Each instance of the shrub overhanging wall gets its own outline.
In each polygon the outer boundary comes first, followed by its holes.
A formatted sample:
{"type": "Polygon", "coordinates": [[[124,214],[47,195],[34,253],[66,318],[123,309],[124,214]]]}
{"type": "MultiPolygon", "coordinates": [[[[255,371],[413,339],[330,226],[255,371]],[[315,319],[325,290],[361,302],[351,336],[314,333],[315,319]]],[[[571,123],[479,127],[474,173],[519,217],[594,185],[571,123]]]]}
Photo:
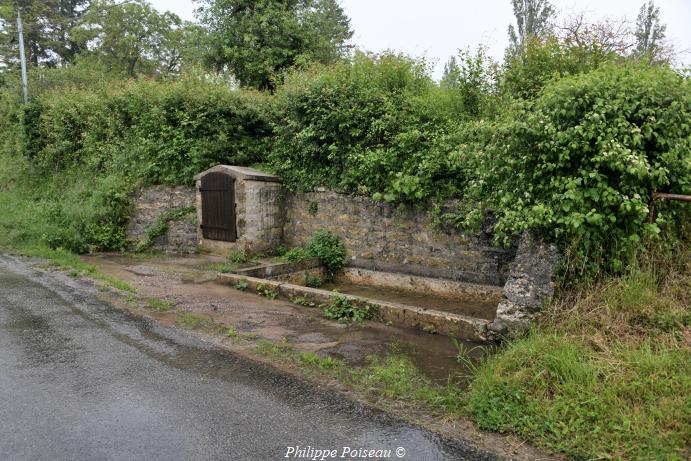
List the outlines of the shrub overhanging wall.
{"type": "MultiPolygon", "coordinates": [[[[262,165],[280,174],[292,190],[324,186],[394,202],[439,204],[454,198],[460,204],[457,211],[436,209],[440,220],[469,228],[477,227],[490,214],[494,216],[494,233],[501,244],[525,229],[534,228],[569,251],[574,274],[593,273],[601,269],[619,269],[640,243],[688,216],[688,205],[663,204],[655,224],[646,223],[651,190],[690,193],[691,176],[689,108],[689,80],[668,69],[613,65],[548,84],[534,101],[514,100],[508,94],[492,93],[473,99],[471,111],[461,92],[436,85],[416,62],[396,57],[373,59],[358,55],[353,61],[289,76],[275,96],[239,91],[197,79],[168,82],[133,82],[108,88],[49,91],[35,98],[22,112],[3,116],[21,122],[23,153],[32,170],[59,175],[77,171],[95,178],[115,175],[129,188],[144,183],[189,184],[193,175],[215,164],[262,165]]],[[[117,247],[117,238],[89,237],[87,244],[97,248],[117,247]]],[[[110,222],[119,225],[121,212],[110,222]]]]}

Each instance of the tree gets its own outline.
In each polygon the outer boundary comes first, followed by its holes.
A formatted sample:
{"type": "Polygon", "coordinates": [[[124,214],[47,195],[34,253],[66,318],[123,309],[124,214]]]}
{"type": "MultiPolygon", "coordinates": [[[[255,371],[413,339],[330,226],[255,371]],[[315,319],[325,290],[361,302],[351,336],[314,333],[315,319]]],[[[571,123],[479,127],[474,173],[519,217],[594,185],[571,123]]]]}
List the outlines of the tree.
{"type": "Polygon", "coordinates": [[[71,31],[87,11],[91,4],[91,0],[59,0],[57,3],[57,9],[58,13],[55,17],[54,28],[55,26],[54,34],[56,38],[55,45],[53,49],[55,53],[59,55],[63,63],[71,63],[82,49],[80,45],[71,38],[71,31]]]}
{"type": "Polygon", "coordinates": [[[28,61],[35,66],[41,65],[54,66],[72,62],[80,49],[79,45],[70,37],[70,32],[77,22],[86,12],[90,6],[91,0],[0,0],[0,61],[7,65],[16,62],[18,58],[18,47],[16,22],[18,9],[22,12],[24,36],[28,61]]]}
{"type": "Polygon", "coordinates": [[[546,0],[512,0],[513,11],[516,18],[516,28],[511,24],[508,29],[510,42],[507,52],[507,57],[509,60],[521,54],[524,50],[527,43],[534,37],[540,37],[550,31],[551,27],[550,22],[555,13],[553,6],[546,0]]]}
{"type": "Polygon", "coordinates": [[[580,50],[584,52],[598,53],[605,55],[612,53],[622,56],[626,55],[633,45],[633,41],[629,21],[625,19],[606,19],[596,22],[589,22],[582,13],[567,19],[558,27],[561,40],[566,46],[580,50]]]}
{"type": "Polygon", "coordinates": [[[458,78],[459,70],[458,64],[455,56],[451,56],[444,66],[443,73],[440,82],[441,85],[447,87],[456,87],[458,78]]]}
{"type": "Polygon", "coordinates": [[[349,20],[336,0],[198,0],[203,4],[198,13],[200,21],[210,32],[210,44],[206,59],[207,64],[213,66],[218,73],[227,68],[242,85],[272,91],[281,72],[285,69],[315,61],[325,63],[332,62],[344,54],[344,44],[352,35],[349,20]]]}
{"type": "Polygon", "coordinates": [[[88,51],[88,55],[105,63],[113,70],[121,71],[133,78],[139,73],[151,74],[176,72],[180,67],[185,28],[192,28],[171,12],[160,13],[144,0],[134,0],[127,3],[116,3],[111,0],[106,0],[94,3],[78,28],[73,29],[73,34],[88,51]]]}
{"type": "Polygon", "coordinates": [[[452,89],[460,96],[464,113],[476,118],[490,113],[497,107],[492,107],[494,103],[493,97],[498,94],[499,76],[499,66],[487,53],[486,48],[479,46],[474,53],[469,49],[459,51],[457,57],[451,57],[445,66],[443,75],[440,84],[443,88],[452,89]]]}
{"type": "Polygon", "coordinates": [[[651,63],[669,62],[672,52],[671,47],[665,42],[666,32],[666,25],[660,23],[660,11],[651,0],[641,6],[637,20],[634,34],[636,42],[634,52],[635,57],[646,60],[651,63]]]}

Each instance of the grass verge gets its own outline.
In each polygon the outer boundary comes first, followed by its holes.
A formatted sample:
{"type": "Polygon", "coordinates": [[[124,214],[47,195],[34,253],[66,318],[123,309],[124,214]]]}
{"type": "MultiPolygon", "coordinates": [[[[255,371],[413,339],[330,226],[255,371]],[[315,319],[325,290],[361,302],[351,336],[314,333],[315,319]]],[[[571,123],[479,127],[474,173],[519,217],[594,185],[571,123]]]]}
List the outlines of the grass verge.
{"type": "MultiPolygon", "coordinates": [[[[667,272],[648,267],[632,269],[628,274],[561,296],[544,315],[540,324],[525,336],[509,342],[501,351],[478,368],[468,396],[467,409],[481,429],[515,434],[535,445],[566,454],[575,459],[678,460],[691,459],[689,444],[691,437],[691,318],[689,307],[691,292],[691,264],[686,262],[667,272]]],[[[679,260],[691,261],[688,249],[679,260]]]]}
{"type": "Polygon", "coordinates": [[[62,270],[68,271],[69,275],[73,277],[86,276],[102,282],[111,287],[120,290],[131,293],[135,293],[136,289],[128,283],[115,277],[103,274],[94,265],[83,262],[78,255],[68,250],[61,248],[54,249],[38,244],[38,245],[15,247],[5,247],[4,250],[19,255],[44,259],[52,265],[62,270]]]}

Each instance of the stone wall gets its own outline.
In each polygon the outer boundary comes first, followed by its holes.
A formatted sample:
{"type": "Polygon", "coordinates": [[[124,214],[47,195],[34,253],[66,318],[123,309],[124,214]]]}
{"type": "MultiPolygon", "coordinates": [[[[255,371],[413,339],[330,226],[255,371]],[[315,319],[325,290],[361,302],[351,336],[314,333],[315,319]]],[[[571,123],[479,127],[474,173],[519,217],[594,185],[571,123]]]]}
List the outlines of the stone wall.
{"type": "Polygon", "coordinates": [[[498,305],[495,320],[488,325],[488,338],[493,339],[499,339],[510,331],[516,331],[528,329],[538,316],[540,310],[551,301],[554,293],[554,284],[553,280],[559,261],[559,253],[556,245],[544,243],[529,232],[524,232],[519,242],[515,258],[511,265],[511,269],[503,290],[503,299],[498,305]]]}
{"type": "MultiPolygon", "coordinates": [[[[169,211],[186,207],[193,207],[195,203],[195,188],[182,187],[152,186],[138,191],[133,198],[134,206],[134,211],[126,232],[127,238],[130,243],[130,250],[135,249],[137,244],[145,239],[148,229],[154,224],[158,217],[169,211]]],[[[172,253],[188,254],[196,252],[197,244],[197,230],[196,219],[193,213],[181,219],[168,222],[168,228],[165,234],[154,239],[151,250],[172,253]]]]}
{"type": "MultiPolygon", "coordinates": [[[[499,339],[508,332],[528,327],[553,294],[553,279],[559,256],[555,246],[544,244],[529,233],[524,234],[515,249],[500,249],[491,245],[491,236],[483,232],[469,237],[452,228],[440,230],[431,220],[427,209],[381,203],[360,195],[356,197],[321,189],[310,193],[286,193],[276,178],[247,168],[225,167],[236,176],[237,242],[207,242],[206,248],[224,255],[231,248],[241,247],[252,252],[271,250],[283,243],[290,247],[304,246],[316,231],[326,229],[340,235],[347,249],[347,266],[359,270],[388,272],[494,286],[500,301],[493,321],[483,327],[488,339],[499,339]]],[[[154,186],[139,191],[134,198],[135,210],[126,234],[133,247],[146,236],[148,228],[163,214],[172,210],[197,205],[200,214],[200,195],[194,188],[154,186]]],[[[198,235],[197,218],[193,214],[183,219],[169,222],[166,234],[154,240],[153,250],[174,253],[193,253],[204,240],[198,235]]]]}
{"type": "Polygon", "coordinates": [[[513,251],[492,247],[490,235],[465,236],[453,228],[441,231],[434,226],[429,217],[427,209],[391,205],[374,201],[366,197],[356,197],[324,190],[308,193],[287,194],[285,209],[284,243],[290,246],[303,246],[315,232],[321,229],[327,229],[341,236],[347,249],[347,266],[365,269],[403,273],[427,277],[436,277],[459,281],[495,285],[504,285],[508,270],[508,263],[513,257],[513,251]]]}
{"type": "MultiPolygon", "coordinates": [[[[241,220],[238,215],[238,235],[242,237],[248,250],[256,252],[267,251],[274,249],[283,242],[283,228],[282,209],[284,194],[280,183],[276,182],[254,181],[246,180],[244,190],[244,214],[241,220]]],[[[240,197],[237,202],[240,203],[240,197]]]]}

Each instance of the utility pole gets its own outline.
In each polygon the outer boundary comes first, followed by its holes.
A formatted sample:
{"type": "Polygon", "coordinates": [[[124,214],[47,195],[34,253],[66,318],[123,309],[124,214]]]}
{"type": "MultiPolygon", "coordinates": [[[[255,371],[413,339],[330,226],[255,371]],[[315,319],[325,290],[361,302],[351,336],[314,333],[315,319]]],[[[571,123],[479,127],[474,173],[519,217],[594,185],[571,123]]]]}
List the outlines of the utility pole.
{"type": "Polygon", "coordinates": [[[21,11],[18,9],[18,17],[17,21],[18,29],[21,69],[22,83],[24,104],[28,103],[28,85],[27,72],[25,50],[24,46],[23,27],[21,15],[21,11]]]}

